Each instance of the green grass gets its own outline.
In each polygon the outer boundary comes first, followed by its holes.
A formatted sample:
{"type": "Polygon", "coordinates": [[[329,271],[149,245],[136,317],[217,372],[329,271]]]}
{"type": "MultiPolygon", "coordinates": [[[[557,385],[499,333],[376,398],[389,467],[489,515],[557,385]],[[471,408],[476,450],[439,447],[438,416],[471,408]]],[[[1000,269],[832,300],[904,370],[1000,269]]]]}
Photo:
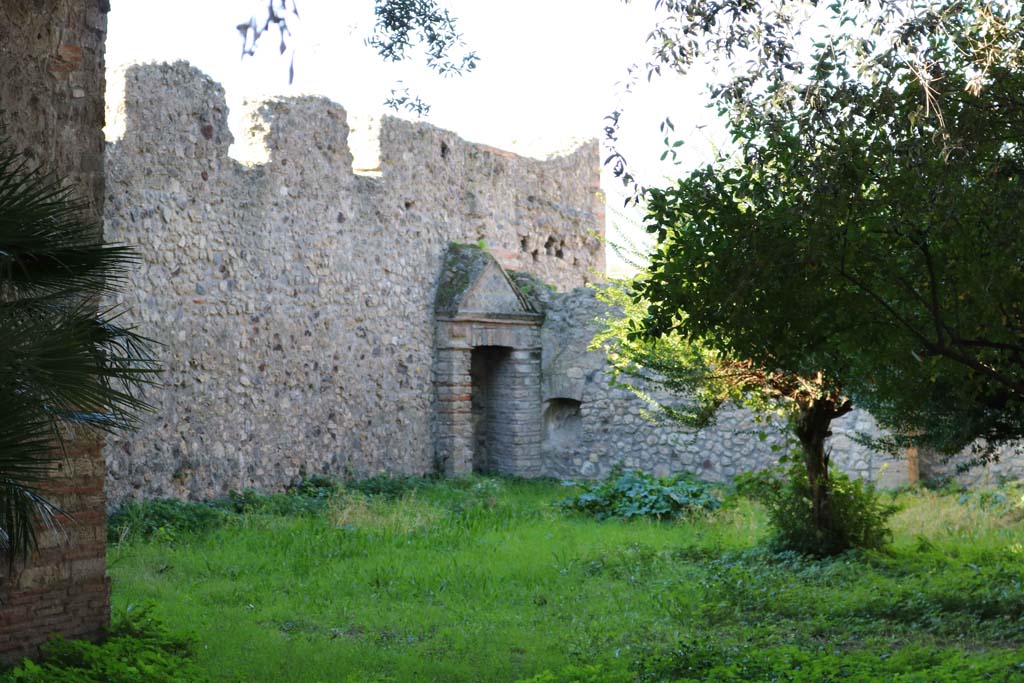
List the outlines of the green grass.
{"type": "Polygon", "coordinates": [[[778,680],[1024,681],[1024,586],[1024,526],[1011,494],[1008,505],[991,506],[923,490],[901,493],[890,553],[851,553],[823,562],[761,550],[768,531],[763,510],[741,499],[704,518],[676,522],[598,521],[552,507],[568,493],[556,483],[472,479],[407,485],[335,494],[324,507],[301,514],[234,513],[221,526],[195,532],[158,531],[147,538],[126,529],[109,551],[115,610],[148,603],[169,627],[198,638],[197,664],[217,682],[439,681],[569,681],[582,677],[565,669],[593,664],[602,677],[587,681],[778,680]]]}

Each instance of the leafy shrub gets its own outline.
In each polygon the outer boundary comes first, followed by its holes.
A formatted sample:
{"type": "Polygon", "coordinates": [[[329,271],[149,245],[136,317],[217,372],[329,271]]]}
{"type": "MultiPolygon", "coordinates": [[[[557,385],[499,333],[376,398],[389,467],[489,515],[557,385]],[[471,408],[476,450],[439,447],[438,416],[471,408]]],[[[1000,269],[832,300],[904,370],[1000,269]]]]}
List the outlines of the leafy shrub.
{"type": "Polygon", "coordinates": [[[879,549],[892,540],[888,522],[898,508],[884,502],[872,484],[859,479],[853,479],[840,472],[831,472],[829,483],[829,497],[832,515],[832,525],[826,529],[819,529],[813,524],[811,488],[806,471],[800,463],[794,463],[786,469],[772,469],[739,475],[736,479],[737,491],[765,505],[774,530],[772,545],[778,550],[789,551],[816,556],[834,555],[852,548],[879,549]]]}
{"type": "Polygon", "coordinates": [[[235,491],[230,492],[228,501],[232,511],[238,514],[263,514],[279,516],[296,516],[317,514],[323,510],[328,499],[329,495],[318,495],[312,496],[302,495],[292,492],[284,493],[266,494],[253,489],[247,489],[241,492],[235,491]]]}
{"type": "Polygon", "coordinates": [[[209,530],[223,524],[229,517],[228,511],[217,505],[206,503],[185,502],[175,499],[160,499],[141,502],[133,500],[108,518],[108,540],[114,543],[131,535],[147,538],[160,534],[171,535],[178,533],[197,533],[209,530]]]}
{"type": "Polygon", "coordinates": [[[0,676],[0,683],[206,683],[210,679],[191,661],[195,644],[189,639],[171,633],[150,615],[149,610],[125,613],[111,629],[108,639],[100,645],[84,641],[70,641],[58,637],[43,647],[41,664],[28,660],[0,676]]]}
{"type": "Polygon", "coordinates": [[[171,541],[181,533],[201,533],[223,525],[238,514],[265,514],[283,516],[309,515],[321,512],[328,501],[340,488],[335,479],[317,475],[303,480],[284,493],[267,494],[251,489],[230,492],[228,498],[210,502],[187,502],[174,499],[164,499],[131,502],[108,518],[108,540],[114,543],[131,535],[146,538],[156,537],[171,541]]]}
{"type": "Polygon", "coordinates": [[[328,500],[340,490],[340,486],[336,479],[323,475],[313,475],[292,486],[284,493],[267,494],[254,489],[246,489],[240,492],[236,491],[229,492],[228,502],[235,512],[242,514],[257,513],[284,516],[307,515],[319,513],[324,509],[328,500]]]}
{"type": "Polygon", "coordinates": [[[583,491],[558,503],[561,508],[587,513],[599,519],[614,517],[627,519],[635,517],[654,517],[659,519],[685,516],[717,509],[722,504],[710,485],[686,475],[658,478],[638,470],[625,472],[616,467],[605,480],[583,485],[583,491]]]}
{"type": "Polygon", "coordinates": [[[313,475],[302,479],[298,484],[289,489],[289,492],[297,496],[322,499],[328,498],[340,491],[342,487],[336,478],[326,475],[313,475]]]}
{"type": "Polygon", "coordinates": [[[373,476],[365,479],[348,482],[345,488],[371,496],[380,496],[388,498],[397,498],[407,493],[422,487],[426,480],[420,477],[400,476],[393,476],[386,473],[373,476]]]}
{"type": "Polygon", "coordinates": [[[993,489],[982,489],[966,491],[960,494],[957,499],[958,503],[966,508],[992,514],[997,516],[1018,519],[1024,518],[1024,487],[1019,483],[1011,483],[1002,485],[993,489]]]}
{"type": "Polygon", "coordinates": [[[955,475],[942,475],[934,477],[921,479],[919,485],[926,489],[946,494],[957,494],[962,493],[968,489],[965,485],[956,480],[955,475]]]}

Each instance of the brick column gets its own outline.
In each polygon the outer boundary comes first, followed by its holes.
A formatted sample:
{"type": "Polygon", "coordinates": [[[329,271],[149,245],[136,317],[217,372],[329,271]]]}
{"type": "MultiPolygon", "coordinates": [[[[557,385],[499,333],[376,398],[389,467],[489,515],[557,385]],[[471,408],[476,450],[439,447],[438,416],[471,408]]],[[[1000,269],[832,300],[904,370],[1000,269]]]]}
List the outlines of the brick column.
{"type": "Polygon", "coordinates": [[[541,388],[540,380],[541,366],[541,350],[537,349],[516,349],[512,351],[510,390],[510,417],[512,428],[512,443],[514,447],[514,456],[501,470],[505,473],[518,476],[537,476],[541,469],[541,443],[542,439],[541,388]]]}
{"type": "MultiPolygon", "coordinates": [[[[3,115],[3,136],[32,162],[64,177],[87,206],[86,216],[101,229],[104,194],[104,44],[109,0],[40,0],[0,2],[0,111],[3,115]]],[[[64,536],[40,529],[38,551],[28,561],[9,567],[5,559],[0,559],[0,662],[35,653],[37,646],[58,633],[71,638],[98,638],[109,620],[108,584],[105,554],[105,465],[99,437],[79,434],[43,493],[74,518],[65,521],[64,536]]]]}
{"type": "Polygon", "coordinates": [[[436,457],[445,474],[456,475],[471,473],[473,468],[472,385],[470,372],[471,357],[469,348],[440,348],[436,350],[435,373],[437,429],[436,438],[436,457]]]}
{"type": "Polygon", "coordinates": [[[105,463],[101,454],[102,441],[96,436],[90,438],[82,437],[69,447],[67,457],[42,492],[72,516],[61,519],[63,527],[59,532],[40,529],[38,536],[39,548],[26,563],[16,563],[10,572],[5,561],[0,565],[0,580],[2,584],[0,599],[0,660],[12,661],[35,652],[36,648],[56,634],[71,638],[99,639],[109,619],[109,580],[106,574],[106,524],[104,491],[105,463]]]}

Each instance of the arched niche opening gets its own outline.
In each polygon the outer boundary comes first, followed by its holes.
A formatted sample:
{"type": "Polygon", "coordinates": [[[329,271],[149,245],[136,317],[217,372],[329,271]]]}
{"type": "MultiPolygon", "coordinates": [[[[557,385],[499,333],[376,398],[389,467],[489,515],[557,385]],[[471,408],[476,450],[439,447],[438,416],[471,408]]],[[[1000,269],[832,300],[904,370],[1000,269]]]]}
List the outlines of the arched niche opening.
{"type": "Polygon", "coordinates": [[[557,450],[562,450],[575,447],[581,440],[583,428],[581,410],[582,403],[578,400],[570,398],[552,398],[545,402],[543,417],[543,443],[546,448],[557,450]]]}

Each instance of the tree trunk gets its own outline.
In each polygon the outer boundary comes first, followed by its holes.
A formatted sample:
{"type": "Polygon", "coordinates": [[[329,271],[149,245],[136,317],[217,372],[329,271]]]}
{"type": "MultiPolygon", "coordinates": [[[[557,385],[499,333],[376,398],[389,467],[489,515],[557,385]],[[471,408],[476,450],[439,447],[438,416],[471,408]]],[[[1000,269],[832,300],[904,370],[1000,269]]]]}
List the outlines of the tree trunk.
{"type": "Polygon", "coordinates": [[[829,458],[825,448],[825,440],[831,435],[830,426],[832,419],[838,416],[834,400],[819,398],[811,401],[809,405],[801,407],[794,430],[801,444],[812,497],[812,515],[815,528],[823,532],[828,532],[833,529],[833,519],[829,493],[829,458]]]}

